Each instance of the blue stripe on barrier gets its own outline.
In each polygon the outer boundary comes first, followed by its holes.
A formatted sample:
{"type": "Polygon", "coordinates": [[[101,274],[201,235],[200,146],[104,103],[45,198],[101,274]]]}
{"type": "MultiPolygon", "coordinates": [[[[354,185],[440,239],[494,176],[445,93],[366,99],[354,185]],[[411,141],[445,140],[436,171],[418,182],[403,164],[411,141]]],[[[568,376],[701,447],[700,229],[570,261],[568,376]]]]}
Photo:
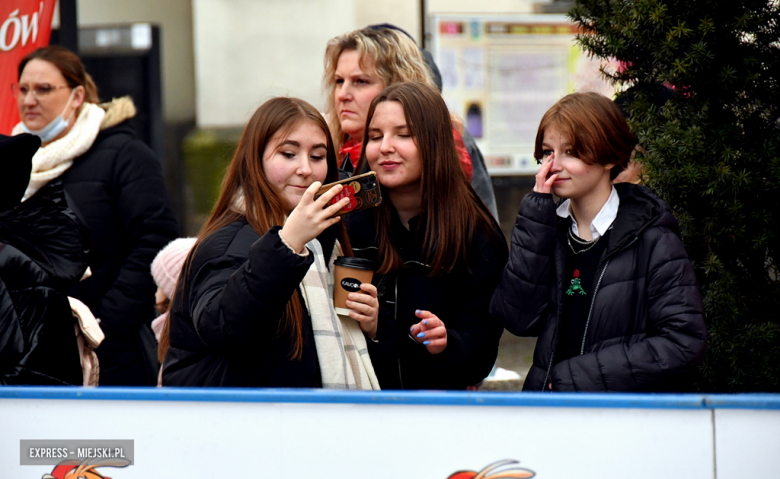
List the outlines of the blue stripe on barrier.
{"type": "Polygon", "coordinates": [[[0,399],[30,399],[170,401],[232,402],[357,404],[408,405],[542,407],[629,408],[670,409],[708,409],[723,408],[780,410],[780,394],[715,395],[685,394],[632,394],[618,393],[610,394],[558,393],[552,394],[532,393],[422,391],[395,391],[365,392],[326,390],[294,389],[195,388],[129,388],[107,387],[92,388],[70,387],[23,387],[9,386],[0,388],[0,399]]]}

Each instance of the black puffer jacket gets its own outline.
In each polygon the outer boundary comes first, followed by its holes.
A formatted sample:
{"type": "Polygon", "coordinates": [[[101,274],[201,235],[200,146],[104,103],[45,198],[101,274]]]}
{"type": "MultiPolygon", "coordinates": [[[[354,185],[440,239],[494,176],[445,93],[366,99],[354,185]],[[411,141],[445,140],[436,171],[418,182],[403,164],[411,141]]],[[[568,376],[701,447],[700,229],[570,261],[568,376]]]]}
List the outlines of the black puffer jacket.
{"type": "MultiPolygon", "coordinates": [[[[294,253],[280,240],[279,227],[274,227],[261,237],[243,219],[223,227],[204,240],[197,248],[188,271],[184,270],[170,313],[170,346],[164,362],[163,386],[253,387],[322,387],[322,382],[311,323],[303,299],[303,353],[301,359],[291,360],[294,342],[291,332],[281,324],[287,302],[300,284],[313,262],[312,254],[301,256],[294,253]]],[[[318,237],[328,259],[333,251],[336,228],[332,227],[318,237]]]]}
{"type": "Polygon", "coordinates": [[[52,385],[83,384],[79,354],[74,330],[75,322],[66,294],[79,280],[86,269],[89,239],[75,216],[66,206],[60,181],[55,181],[45,186],[29,199],[14,209],[0,213],[0,384],[52,385]]]}
{"type": "Polygon", "coordinates": [[[97,350],[101,369],[100,385],[152,385],[156,383],[155,366],[147,362],[140,340],[141,328],[149,329],[149,325],[155,317],[154,298],[156,287],[150,272],[151,263],[159,250],[178,236],[178,227],[170,206],[160,164],[150,149],[138,139],[128,121],[101,131],[90,150],[75,160],[71,168],[61,176],[71,207],[88,228],[93,240],[93,252],[90,264],[92,277],[80,283],[71,294],[85,303],[100,320],[106,339],[97,350]]]}
{"type": "MultiPolygon", "coordinates": [[[[376,341],[367,341],[370,357],[382,389],[462,389],[478,383],[488,375],[496,360],[499,340],[503,330],[499,322],[488,313],[491,296],[498,282],[507,259],[507,247],[498,226],[494,224],[499,244],[492,242],[484,232],[476,230],[473,245],[467,245],[470,264],[458,266],[454,271],[443,276],[430,277],[431,271],[423,255],[423,233],[414,234],[419,222],[424,222],[425,215],[410,220],[410,231],[406,230],[394,212],[392,227],[393,242],[399,250],[406,267],[386,275],[375,275],[373,282],[378,288],[380,311],[376,341]],[[415,309],[427,310],[438,316],[446,325],[448,337],[447,349],[437,355],[430,354],[424,346],[409,336],[410,327],[420,321],[415,315],[415,309]]],[[[355,255],[377,260],[377,251],[375,240],[373,210],[344,216],[355,255]]]]}
{"type": "Polygon", "coordinates": [[[706,341],[703,307],[694,273],[682,243],[677,235],[677,223],[667,205],[645,187],[623,184],[615,185],[620,199],[620,206],[596,274],[598,283],[592,295],[591,314],[585,333],[584,353],[553,365],[563,309],[563,295],[569,285],[565,276],[566,235],[571,220],[557,218],[552,195],[533,192],[524,198],[513,230],[510,260],[492,301],[491,310],[513,334],[520,336],[539,336],[531,369],[525,381],[524,390],[545,391],[550,381],[556,391],[678,391],[687,389],[686,379],[704,356],[706,341]]]}

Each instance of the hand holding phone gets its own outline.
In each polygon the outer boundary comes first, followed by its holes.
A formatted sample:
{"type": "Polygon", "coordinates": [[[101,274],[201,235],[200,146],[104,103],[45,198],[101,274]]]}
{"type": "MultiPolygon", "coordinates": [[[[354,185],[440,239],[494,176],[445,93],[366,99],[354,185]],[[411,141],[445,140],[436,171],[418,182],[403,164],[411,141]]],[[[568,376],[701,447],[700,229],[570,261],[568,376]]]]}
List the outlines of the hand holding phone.
{"type": "Polygon", "coordinates": [[[319,190],[321,182],[314,182],[304,193],[299,203],[289,215],[279,234],[287,244],[291,248],[297,253],[302,253],[306,243],[317,237],[327,228],[341,220],[336,214],[337,210],[347,205],[346,199],[331,201],[341,193],[340,186],[321,197],[315,198],[315,193],[319,190]]]}
{"type": "Polygon", "coordinates": [[[329,204],[334,204],[344,198],[349,198],[349,203],[338,211],[334,216],[340,216],[355,211],[363,210],[380,205],[382,201],[380,189],[375,172],[372,171],[367,173],[342,180],[322,186],[315,195],[315,200],[338,184],[342,185],[343,189],[331,199],[329,204]]]}

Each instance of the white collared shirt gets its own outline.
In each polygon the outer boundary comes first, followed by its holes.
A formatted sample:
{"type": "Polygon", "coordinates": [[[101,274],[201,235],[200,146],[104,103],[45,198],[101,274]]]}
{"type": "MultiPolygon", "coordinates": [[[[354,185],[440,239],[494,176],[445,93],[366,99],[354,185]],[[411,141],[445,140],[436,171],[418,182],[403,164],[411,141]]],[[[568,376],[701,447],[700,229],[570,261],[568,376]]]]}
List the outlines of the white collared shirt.
{"type": "MultiPolygon", "coordinates": [[[[592,221],[590,227],[593,239],[603,236],[614,221],[618,212],[619,202],[619,197],[614,186],[612,186],[611,193],[608,199],[599,212],[592,221]]],[[[571,211],[571,203],[568,198],[557,208],[556,213],[559,217],[563,218],[572,217],[571,228],[573,234],[579,237],[579,235],[577,223],[571,211]]]]}

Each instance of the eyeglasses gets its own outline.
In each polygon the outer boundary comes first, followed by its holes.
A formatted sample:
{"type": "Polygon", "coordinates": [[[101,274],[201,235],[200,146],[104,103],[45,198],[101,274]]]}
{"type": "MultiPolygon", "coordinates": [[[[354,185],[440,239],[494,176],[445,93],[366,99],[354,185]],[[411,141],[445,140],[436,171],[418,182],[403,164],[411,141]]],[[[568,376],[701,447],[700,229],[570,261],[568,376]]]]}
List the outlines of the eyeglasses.
{"type": "Polygon", "coordinates": [[[45,84],[36,85],[31,88],[25,84],[13,83],[11,86],[13,96],[17,99],[23,99],[28,93],[32,93],[35,98],[39,99],[43,98],[56,90],[64,88],[70,88],[67,86],[56,86],[45,84]]]}

